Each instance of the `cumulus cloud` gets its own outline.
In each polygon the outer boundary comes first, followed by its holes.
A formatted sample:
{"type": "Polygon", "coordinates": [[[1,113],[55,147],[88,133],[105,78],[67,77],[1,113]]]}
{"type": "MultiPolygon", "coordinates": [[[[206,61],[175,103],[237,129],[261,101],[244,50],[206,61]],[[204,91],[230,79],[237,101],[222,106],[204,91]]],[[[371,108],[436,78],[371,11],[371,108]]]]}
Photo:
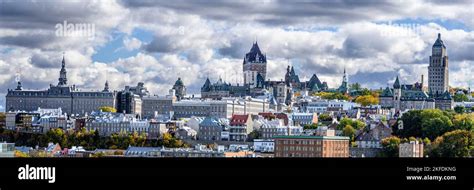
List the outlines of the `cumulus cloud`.
{"type": "Polygon", "coordinates": [[[140,48],[142,44],[142,42],[136,38],[131,38],[131,39],[127,37],[125,37],[123,41],[123,43],[126,49],[130,51],[133,50],[140,48]]]}

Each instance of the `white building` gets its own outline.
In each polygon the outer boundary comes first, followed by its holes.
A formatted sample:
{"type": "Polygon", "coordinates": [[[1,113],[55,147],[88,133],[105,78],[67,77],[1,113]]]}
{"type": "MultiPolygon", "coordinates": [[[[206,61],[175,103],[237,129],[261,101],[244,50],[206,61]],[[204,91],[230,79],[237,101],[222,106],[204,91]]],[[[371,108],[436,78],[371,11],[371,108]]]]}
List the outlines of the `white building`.
{"type": "Polygon", "coordinates": [[[469,101],[471,102],[454,102],[454,107],[459,106],[464,107],[469,109],[473,107],[474,107],[474,101],[469,101]]]}
{"type": "Polygon", "coordinates": [[[0,143],[0,157],[14,157],[14,155],[15,143],[10,143],[2,142],[4,143],[0,143]]]}
{"type": "Polygon", "coordinates": [[[408,143],[403,143],[399,145],[399,157],[423,157],[423,143],[421,143],[417,141],[411,141],[408,143]]]}
{"type": "Polygon", "coordinates": [[[317,114],[324,113],[330,111],[347,111],[352,109],[355,107],[360,107],[360,104],[343,100],[328,100],[323,99],[319,100],[315,100],[308,102],[302,102],[301,105],[301,111],[311,113],[319,113],[317,114]]]}
{"type": "Polygon", "coordinates": [[[208,116],[220,118],[230,118],[234,115],[239,114],[257,114],[261,112],[265,112],[269,110],[269,105],[267,100],[261,99],[256,99],[248,97],[243,98],[224,98],[221,100],[184,100],[177,102],[173,103],[173,110],[175,118],[190,118],[194,116],[199,117],[206,117],[208,116]]]}
{"type": "Polygon", "coordinates": [[[313,112],[314,113],[302,113],[294,112],[291,114],[291,118],[293,125],[298,126],[310,125],[318,122],[318,118],[317,114],[313,112]]]}
{"type": "Polygon", "coordinates": [[[279,120],[271,120],[273,121],[268,121],[261,126],[261,130],[262,138],[265,139],[272,139],[274,135],[275,136],[276,136],[299,135],[303,133],[303,127],[299,126],[287,126],[283,125],[283,121],[279,120]]]}
{"type": "Polygon", "coordinates": [[[5,120],[6,128],[10,130],[15,130],[23,128],[23,129],[30,128],[34,129],[33,132],[45,133],[51,129],[56,128],[60,128],[65,130],[74,128],[74,119],[68,117],[66,113],[63,113],[61,108],[53,109],[47,109],[39,108],[35,111],[26,112],[24,111],[7,112],[5,120]]]}
{"type": "Polygon", "coordinates": [[[206,118],[204,117],[198,117],[194,116],[192,117],[185,122],[185,125],[189,127],[197,132],[199,132],[199,124],[206,118]]]}
{"type": "Polygon", "coordinates": [[[256,152],[274,152],[274,140],[272,139],[254,139],[253,145],[255,153],[256,152]]]}
{"type": "Polygon", "coordinates": [[[87,130],[98,130],[101,136],[109,136],[114,133],[119,133],[121,132],[126,133],[130,133],[137,132],[140,134],[149,132],[149,128],[150,124],[148,120],[139,120],[132,115],[123,114],[119,113],[94,112],[93,112],[86,122],[85,126],[87,130]]]}

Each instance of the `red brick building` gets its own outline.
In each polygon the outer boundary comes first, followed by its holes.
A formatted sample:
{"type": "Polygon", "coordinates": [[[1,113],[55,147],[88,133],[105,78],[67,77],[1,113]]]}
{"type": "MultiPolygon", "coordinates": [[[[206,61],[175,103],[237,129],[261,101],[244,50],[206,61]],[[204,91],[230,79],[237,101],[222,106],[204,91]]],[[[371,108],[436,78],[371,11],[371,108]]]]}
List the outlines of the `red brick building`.
{"type": "Polygon", "coordinates": [[[275,157],[349,157],[349,137],[335,136],[274,136],[275,144],[275,151],[274,153],[275,157]]]}

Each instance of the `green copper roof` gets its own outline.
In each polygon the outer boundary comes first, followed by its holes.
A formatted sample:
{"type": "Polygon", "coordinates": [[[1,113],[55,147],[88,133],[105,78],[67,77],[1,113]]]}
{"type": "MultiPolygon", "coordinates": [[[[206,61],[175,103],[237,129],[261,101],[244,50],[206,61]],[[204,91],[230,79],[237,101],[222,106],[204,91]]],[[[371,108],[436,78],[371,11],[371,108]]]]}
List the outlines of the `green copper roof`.
{"type": "Polygon", "coordinates": [[[378,96],[383,97],[393,97],[393,93],[392,90],[388,87],[386,87],[384,91],[378,96]]]}
{"type": "Polygon", "coordinates": [[[442,34],[438,33],[438,37],[434,44],[433,43],[433,47],[444,47],[445,48],[444,42],[441,40],[441,35],[442,34]]]}

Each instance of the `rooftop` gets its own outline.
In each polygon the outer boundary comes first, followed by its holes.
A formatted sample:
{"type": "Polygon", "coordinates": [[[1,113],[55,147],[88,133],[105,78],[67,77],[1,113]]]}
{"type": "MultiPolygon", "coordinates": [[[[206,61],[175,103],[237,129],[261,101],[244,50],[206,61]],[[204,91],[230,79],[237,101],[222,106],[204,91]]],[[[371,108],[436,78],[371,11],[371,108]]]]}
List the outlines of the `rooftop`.
{"type": "Polygon", "coordinates": [[[349,137],[341,136],[275,136],[272,138],[277,139],[320,139],[337,140],[347,140],[351,139],[349,137]]]}

